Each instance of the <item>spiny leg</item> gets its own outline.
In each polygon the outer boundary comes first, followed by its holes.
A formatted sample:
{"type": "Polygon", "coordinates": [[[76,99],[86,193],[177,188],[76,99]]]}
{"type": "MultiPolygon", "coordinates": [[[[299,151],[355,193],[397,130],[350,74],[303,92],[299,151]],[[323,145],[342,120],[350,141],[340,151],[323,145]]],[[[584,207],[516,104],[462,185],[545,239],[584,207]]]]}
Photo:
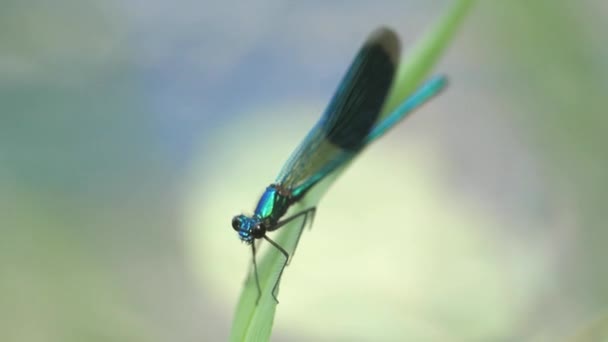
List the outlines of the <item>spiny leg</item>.
{"type": "Polygon", "coordinates": [[[285,258],[285,260],[282,267],[281,268],[279,275],[273,287],[272,291],[272,295],[277,304],[279,303],[279,302],[276,296],[276,291],[284,270],[287,265],[287,263],[289,259],[289,254],[282,247],[272,240],[266,236],[264,236],[264,239],[268,241],[270,243],[282,253],[285,258]]]}
{"type": "Polygon", "coordinates": [[[261,296],[261,288],[259,280],[258,272],[257,268],[256,255],[255,240],[253,240],[251,244],[252,248],[252,258],[256,284],[257,288],[258,294],[256,301],[256,305],[257,305],[261,296]]]}

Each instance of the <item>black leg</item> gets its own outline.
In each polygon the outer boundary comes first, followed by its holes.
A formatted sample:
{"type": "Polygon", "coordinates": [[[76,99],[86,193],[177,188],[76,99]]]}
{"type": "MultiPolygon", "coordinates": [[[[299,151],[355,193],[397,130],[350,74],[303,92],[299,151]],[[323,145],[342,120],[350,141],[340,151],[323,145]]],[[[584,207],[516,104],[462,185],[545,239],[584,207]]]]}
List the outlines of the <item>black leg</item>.
{"type": "Polygon", "coordinates": [[[252,258],[254,270],[255,278],[258,294],[256,301],[256,307],[258,303],[261,296],[261,288],[259,280],[258,272],[257,268],[256,255],[255,240],[251,242],[252,250],[252,258]]]}
{"type": "MultiPolygon", "coordinates": [[[[278,224],[267,231],[273,231],[278,229],[297,218],[301,216],[304,216],[302,225],[300,226],[298,235],[294,249],[294,251],[291,256],[292,258],[296,250],[303,230],[308,220],[308,216],[311,215],[311,222],[310,227],[312,227],[312,222],[314,218],[316,211],[316,207],[311,207],[289,217],[277,223],[278,224]]],[[[288,260],[289,265],[290,260],[288,260]]]]}
{"type": "Polygon", "coordinates": [[[303,215],[307,215],[312,212],[313,212],[313,218],[314,216],[314,212],[316,211],[316,207],[311,207],[295,214],[279,222],[273,227],[268,228],[267,231],[274,231],[280,228],[295,219],[303,215]]]}
{"type": "Polygon", "coordinates": [[[312,226],[312,222],[314,218],[316,211],[316,207],[313,207],[308,209],[304,211],[304,218],[301,226],[299,229],[299,231],[295,246],[293,251],[287,264],[288,266],[295,253],[302,233],[306,225],[306,224],[309,220],[309,215],[310,217],[310,222],[309,227],[311,230],[312,226]]]}
{"type": "Polygon", "coordinates": [[[312,227],[316,212],[316,207],[312,207],[314,208],[309,209],[311,218],[310,219],[309,229],[312,229],[312,227]]]}
{"type": "MultiPolygon", "coordinates": [[[[256,252],[252,250],[252,261],[248,266],[246,277],[244,280],[244,284],[242,285],[246,285],[248,281],[249,282],[251,277],[253,273],[252,271],[254,263],[255,263],[255,256],[256,252]]],[[[255,240],[251,242],[254,243],[255,240]]]]}
{"type": "Polygon", "coordinates": [[[291,260],[295,254],[295,252],[299,243],[300,238],[306,224],[308,217],[308,211],[303,215],[304,217],[301,226],[299,227],[298,234],[294,248],[291,255],[287,262],[287,265],[289,265],[291,261],[291,260]]]}
{"type": "Polygon", "coordinates": [[[282,253],[285,258],[285,260],[282,267],[281,268],[279,275],[273,287],[272,291],[272,295],[277,304],[279,303],[279,302],[276,295],[276,291],[284,270],[286,266],[289,259],[289,254],[282,247],[272,240],[266,236],[264,236],[265,241],[266,240],[270,243],[282,253]]]}
{"type": "MultiPolygon", "coordinates": [[[[274,231],[301,216],[304,216],[302,225],[299,228],[298,236],[295,243],[294,249],[294,253],[298,246],[300,237],[308,219],[308,215],[311,215],[312,219],[314,219],[314,215],[316,211],[316,207],[312,207],[296,214],[281,221],[274,227],[272,229],[268,229],[268,231],[274,231]]],[[[270,243],[282,253],[285,258],[285,261],[280,271],[279,276],[276,281],[273,287],[272,294],[274,299],[278,304],[278,300],[276,296],[276,291],[284,270],[290,261],[290,256],[288,252],[275,242],[266,236],[263,238],[270,243]]],[[[291,256],[293,258],[293,252],[291,256]]]]}

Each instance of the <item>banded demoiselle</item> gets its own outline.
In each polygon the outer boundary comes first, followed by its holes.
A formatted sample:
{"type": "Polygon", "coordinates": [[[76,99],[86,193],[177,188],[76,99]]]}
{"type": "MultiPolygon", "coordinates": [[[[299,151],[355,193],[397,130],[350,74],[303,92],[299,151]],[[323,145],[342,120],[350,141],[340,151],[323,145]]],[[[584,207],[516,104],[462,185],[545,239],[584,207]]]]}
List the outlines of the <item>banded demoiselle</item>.
{"type": "Polygon", "coordinates": [[[275,182],[267,187],[260,199],[252,216],[238,215],[233,218],[232,227],[238,234],[240,239],[251,246],[253,265],[259,301],[261,290],[257,269],[255,240],[264,239],[281,252],[285,259],[272,291],[272,296],[277,303],[276,290],[284,270],[290,260],[290,254],[277,243],[268,237],[267,233],[277,230],[297,218],[301,218],[296,245],[308,220],[312,223],[316,210],[316,204],[285,218],[287,211],[293,204],[303,200],[309,191],[321,181],[336,173],[368,145],[393,127],[408,114],[439,93],[447,84],[445,76],[435,76],[427,81],[393,111],[384,117],[380,115],[392,85],[399,64],[400,44],[397,35],[389,28],[379,28],[370,34],[351,64],[323,115],[292,154],[280,172],[275,182]]]}

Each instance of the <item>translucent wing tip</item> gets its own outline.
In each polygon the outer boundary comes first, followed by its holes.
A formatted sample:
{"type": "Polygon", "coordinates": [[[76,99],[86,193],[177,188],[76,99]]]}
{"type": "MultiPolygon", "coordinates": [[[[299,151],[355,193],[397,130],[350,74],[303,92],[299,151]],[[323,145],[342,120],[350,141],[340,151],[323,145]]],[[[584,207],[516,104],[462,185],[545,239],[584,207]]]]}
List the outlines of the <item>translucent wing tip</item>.
{"type": "Polygon", "coordinates": [[[387,27],[379,27],[372,32],[368,37],[365,44],[366,46],[370,46],[375,45],[380,46],[387,54],[393,63],[397,65],[399,61],[400,49],[400,42],[397,34],[391,29],[387,27]]]}

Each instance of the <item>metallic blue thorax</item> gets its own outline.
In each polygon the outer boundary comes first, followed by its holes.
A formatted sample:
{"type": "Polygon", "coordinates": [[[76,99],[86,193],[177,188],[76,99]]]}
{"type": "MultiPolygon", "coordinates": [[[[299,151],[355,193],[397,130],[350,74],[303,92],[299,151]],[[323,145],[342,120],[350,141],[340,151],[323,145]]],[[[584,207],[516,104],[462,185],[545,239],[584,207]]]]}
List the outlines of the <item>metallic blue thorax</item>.
{"type": "Polygon", "coordinates": [[[238,233],[241,240],[247,243],[252,243],[254,239],[263,237],[267,231],[272,231],[276,229],[279,221],[285,214],[293,202],[293,198],[290,192],[272,183],[265,191],[259,201],[253,216],[239,215],[233,218],[233,227],[238,233]]]}
{"type": "Polygon", "coordinates": [[[288,196],[279,193],[279,191],[275,185],[269,185],[266,189],[259,201],[254,213],[256,217],[263,221],[266,221],[270,223],[276,223],[287,211],[290,204],[288,196]]]}

